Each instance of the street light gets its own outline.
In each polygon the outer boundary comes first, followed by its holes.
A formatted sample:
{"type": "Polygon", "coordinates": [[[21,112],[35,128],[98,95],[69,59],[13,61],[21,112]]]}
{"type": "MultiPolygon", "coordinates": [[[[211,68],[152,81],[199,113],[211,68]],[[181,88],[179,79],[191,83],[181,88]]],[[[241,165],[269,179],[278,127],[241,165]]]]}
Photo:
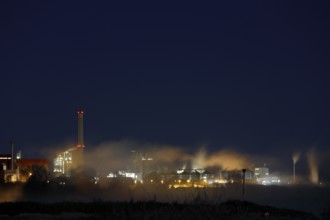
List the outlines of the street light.
{"type": "Polygon", "coordinates": [[[243,197],[243,201],[245,201],[245,177],[246,169],[242,169],[242,173],[243,173],[242,177],[243,185],[243,192],[242,190],[243,197]]]}

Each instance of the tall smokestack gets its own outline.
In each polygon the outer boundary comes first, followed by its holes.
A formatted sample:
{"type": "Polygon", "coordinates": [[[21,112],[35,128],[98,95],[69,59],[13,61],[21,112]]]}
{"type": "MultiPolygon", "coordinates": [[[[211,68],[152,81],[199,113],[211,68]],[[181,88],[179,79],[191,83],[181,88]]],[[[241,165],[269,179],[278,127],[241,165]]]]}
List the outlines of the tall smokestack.
{"type": "Polygon", "coordinates": [[[84,146],[83,129],[83,117],[84,111],[82,110],[78,110],[78,137],[77,148],[83,148],[84,146]]]}
{"type": "Polygon", "coordinates": [[[83,128],[83,119],[84,111],[82,110],[78,110],[77,115],[78,113],[78,137],[76,149],[73,153],[72,156],[73,164],[73,168],[78,169],[79,169],[83,168],[84,164],[84,147],[83,128]]]}

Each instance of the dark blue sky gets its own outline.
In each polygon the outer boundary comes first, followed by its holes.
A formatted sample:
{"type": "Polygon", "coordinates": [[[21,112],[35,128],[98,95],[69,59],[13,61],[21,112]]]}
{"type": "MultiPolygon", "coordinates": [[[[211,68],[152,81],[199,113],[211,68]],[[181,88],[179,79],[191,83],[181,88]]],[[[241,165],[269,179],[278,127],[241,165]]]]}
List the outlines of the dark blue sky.
{"type": "Polygon", "coordinates": [[[33,1],[0,1],[0,69],[1,73],[0,90],[1,107],[0,112],[0,138],[1,152],[9,146],[9,140],[15,140],[17,148],[22,149],[24,154],[32,156],[40,149],[76,139],[76,109],[85,108],[85,139],[90,147],[106,141],[128,139],[144,142],[177,145],[192,151],[205,143],[213,151],[226,147],[233,147],[247,153],[279,154],[297,149],[305,150],[315,145],[320,152],[328,150],[330,144],[329,67],[330,54],[329,3],[325,1],[239,1],[208,5],[201,2],[195,5],[156,3],[152,5],[132,4],[123,5],[88,1],[33,1]]]}

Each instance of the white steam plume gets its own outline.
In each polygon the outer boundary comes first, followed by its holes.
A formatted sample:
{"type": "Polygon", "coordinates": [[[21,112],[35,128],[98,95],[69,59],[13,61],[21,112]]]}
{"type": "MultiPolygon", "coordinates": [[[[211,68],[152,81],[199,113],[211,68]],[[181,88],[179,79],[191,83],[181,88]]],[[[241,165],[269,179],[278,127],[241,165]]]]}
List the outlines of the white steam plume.
{"type": "Polygon", "coordinates": [[[193,158],[192,156],[192,169],[194,169],[205,168],[206,166],[207,160],[206,155],[207,157],[206,152],[204,148],[201,148],[196,154],[193,158]]]}
{"type": "Polygon", "coordinates": [[[229,150],[223,150],[216,152],[209,156],[207,162],[206,160],[206,165],[209,166],[217,166],[225,170],[240,170],[244,168],[246,168],[251,169],[253,165],[247,155],[229,150]]]}
{"type": "Polygon", "coordinates": [[[211,154],[207,154],[206,150],[202,147],[193,158],[192,156],[192,163],[193,169],[203,168],[215,166],[225,170],[240,170],[244,168],[249,168],[251,169],[253,165],[250,160],[248,156],[244,154],[230,150],[222,150],[215,152],[211,154]]]}
{"type": "Polygon", "coordinates": [[[315,184],[318,184],[319,177],[318,174],[318,164],[316,156],[316,153],[314,148],[312,148],[307,154],[307,159],[309,167],[310,175],[310,181],[315,184]]]}
{"type": "Polygon", "coordinates": [[[295,164],[299,161],[301,153],[299,152],[294,152],[292,156],[293,163],[295,164]]]}

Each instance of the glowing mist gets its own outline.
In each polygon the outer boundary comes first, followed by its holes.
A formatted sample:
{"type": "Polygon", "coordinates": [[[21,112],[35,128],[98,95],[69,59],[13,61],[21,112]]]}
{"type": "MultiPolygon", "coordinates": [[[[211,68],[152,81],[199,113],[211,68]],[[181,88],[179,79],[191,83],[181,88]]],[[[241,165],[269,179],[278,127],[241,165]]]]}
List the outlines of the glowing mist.
{"type": "Polygon", "coordinates": [[[299,152],[295,152],[292,157],[293,163],[295,164],[299,161],[301,153],[299,152]]]}
{"type": "Polygon", "coordinates": [[[318,165],[316,155],[316,153],[314,149],[311,149],[307,154],[307,159],[309,167],[310,175],[310,181],[315,184],[318,184],[319,179],[318,172],[318,165]]]}
{"type": "Polygon", "coordinates": [[[204,149],[200,151],[199,151],[193,161],[194,164],[198,164],[199,166],[204,165],[204,167],[216,166],[221,168],[224,170],[240,170],[243,168],[251,168],[252,164],[248,156],[241,153],[229,150],[221,150],[213,153],[209,155],[207,155],[205,150],[204,149]]]}
{"type": "Polygon", "coordinates": [[[206,155],[207,157],[206,152],[204,148],[203,148],[201,149],[197,152],[197,153],[192,159],[192,168],[195,169],[205,168],[206,164],[206,159],[207,161],[206,157],[206,155]]]}

